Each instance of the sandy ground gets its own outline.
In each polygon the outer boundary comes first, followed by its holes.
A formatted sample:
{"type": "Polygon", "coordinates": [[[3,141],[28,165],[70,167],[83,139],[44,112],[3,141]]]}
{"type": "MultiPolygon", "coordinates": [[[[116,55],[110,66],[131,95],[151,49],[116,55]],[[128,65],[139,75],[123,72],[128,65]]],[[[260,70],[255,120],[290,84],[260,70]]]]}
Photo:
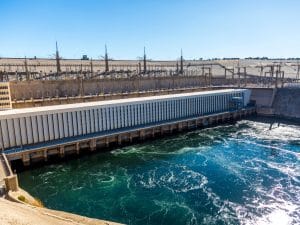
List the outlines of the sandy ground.
{"type": "MultiPolygon", "coordinates": [[[[248,74],[256,75],[260,75],[260,70],[259,66],[264,65],[268,65],[274,63],[282,63],[282,71],[285,71],[285,77],[295,78],[297,72],[296,65],[300,63],[296,60],[251,60],[241,59],[239,60],[216,60],[212,61],[192,60],[184,60],[184,65],[192,65],[206,63],[219,63],[228,68],[231,68],[239,66],[243,67],[247,67],[248,74]]],[[[40,72],[47,73],[52,72],[57,70],[56,65],[56,60],[52,58],[53,59],[27,59],[28,70],[32,72],[40,72]]],[[[13,72],[17,71],[21,72],[25,72],[25,58],[0,58],[0,71],[4,71],[13,72]]],[[[60,63],[62,71],[69,71],[71,70],[76,71],[80,70],[85,71],[89,71],[91,66],[89,60],[71,59],[61,59],[60,63]]],[[[141,60],[114,60],[109,62],[110,69],[117,70],[124,70],[129,69],[133,70],[137,69],[138,64],[141,60]]],[[[178,61],[175,56],[175,60],[148,60],[147,65],[150,70],[161,66],[165,69],[175,69],[176,64],[178,61]]],[[[103,72],[105,64],[104,60],[93,60],[93,70],[96,71],[98,70],[103,72]]],[[[214,76],[224,75],[224,69],[219,66],[212,66],[212,72],[214,76]]],[[[269,71],[269,68],[265,68],[265,71],[269,71]]]]}
{"type": "Polygon", "coordinates": [[[117,225],[117,223],[115,223],[93,219],[69,213],[58,211],[52,210],[45,208],[35,207],[24,204],[17,203],[9,201],[3,198],[0,198],[0,224],[3,225],[72,225],[117,225]]]}

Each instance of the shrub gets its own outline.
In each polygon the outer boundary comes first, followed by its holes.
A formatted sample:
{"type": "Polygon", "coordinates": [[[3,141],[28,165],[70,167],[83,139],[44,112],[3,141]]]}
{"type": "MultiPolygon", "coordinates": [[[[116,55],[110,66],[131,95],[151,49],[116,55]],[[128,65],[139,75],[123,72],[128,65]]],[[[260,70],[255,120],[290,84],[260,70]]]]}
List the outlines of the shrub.
{"type": "Polygon", "coordinates": [[[23,195],[19,195],[21,196],[18,196],[18,200],[23,201],[21,202],[25,202],[25,197],[23,195]]]}

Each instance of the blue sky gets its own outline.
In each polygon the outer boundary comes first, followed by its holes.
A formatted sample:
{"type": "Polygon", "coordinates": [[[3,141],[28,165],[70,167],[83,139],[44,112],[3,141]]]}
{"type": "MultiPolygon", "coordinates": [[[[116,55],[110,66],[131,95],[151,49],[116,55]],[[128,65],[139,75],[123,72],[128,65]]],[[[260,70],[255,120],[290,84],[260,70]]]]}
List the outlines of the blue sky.
{"type": "Polygon", "coordinates": [[[300,57],[300,0],[294,0],[140,0],[4,0],[0,0],[0,57],[7,57],[52,57],[55,50],[55,41],[58,41],[61,55],[65,58],[79,58],[84,54],[96,59],[103,55],[105,42],[107,44],[110,56],[115,59],[135,59],[143,54],[143,47],[146,46],[148,58],[157,59],[175,59],[179,57],[181,47],[185,58],[238,57],[258,56],[279,57],[300,57]]]}

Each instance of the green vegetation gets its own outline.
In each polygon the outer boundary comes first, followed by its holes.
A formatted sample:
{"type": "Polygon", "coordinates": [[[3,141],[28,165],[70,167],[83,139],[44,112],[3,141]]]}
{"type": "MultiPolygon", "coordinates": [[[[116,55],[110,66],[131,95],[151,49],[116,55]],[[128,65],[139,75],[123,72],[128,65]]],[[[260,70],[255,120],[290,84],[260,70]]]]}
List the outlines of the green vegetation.
{"type": "Polygon", "coordinates": [[[23,201],[21,202],[25,202],[26,198],[22,195],[20,195],[19,197],[18,195],[18,200],[23,201]]]}

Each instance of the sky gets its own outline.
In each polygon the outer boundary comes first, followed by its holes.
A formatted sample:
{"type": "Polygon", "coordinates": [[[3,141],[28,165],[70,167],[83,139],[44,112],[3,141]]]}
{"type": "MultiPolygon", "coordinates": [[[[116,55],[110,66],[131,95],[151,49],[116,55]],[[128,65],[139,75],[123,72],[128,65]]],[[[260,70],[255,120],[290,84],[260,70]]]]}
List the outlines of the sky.
{"type": "Polygon", "coordinates": [[[179,59],[181,48],[185,59],[236,57],[300,57],[300,0],[295,0],[0,0],[0,57],[54,57],[56,40],[58,43],[60,54],[63,58],[80,58],[85,54],[94,59],[101,58],[104,54],[104,47],[107,43],[109,56],[114,59],[135,59],[143,55],[143,47],[145,46],[148,59],[171,60],[179,59]]]}

